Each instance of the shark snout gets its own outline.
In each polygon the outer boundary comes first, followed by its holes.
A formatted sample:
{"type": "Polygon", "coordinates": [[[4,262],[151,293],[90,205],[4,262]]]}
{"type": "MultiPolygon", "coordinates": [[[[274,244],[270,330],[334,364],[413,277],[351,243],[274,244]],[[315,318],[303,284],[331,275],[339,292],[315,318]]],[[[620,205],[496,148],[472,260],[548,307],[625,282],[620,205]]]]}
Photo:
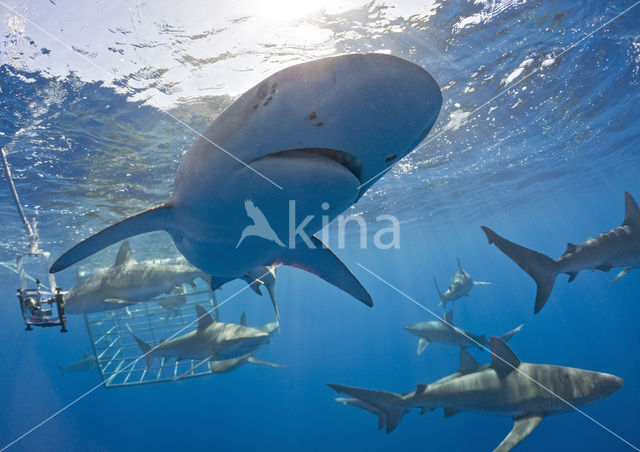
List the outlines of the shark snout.
{"type": "Polygon", "coordinates": [[[623,379],[614,375],[607,374],[601,383],[600,388],[601,392],[605,395],[609,395],[615,392],[621,388],[624,383],[623,379]]]}
{"type": "Polygon", "coordinates": [[[419,333],[420,329],[418,325],[419,324],[408,324],[410,325],[406,325],[402,328],[404,329],[408,332],[414,335],[419,336],[419,333]]]}

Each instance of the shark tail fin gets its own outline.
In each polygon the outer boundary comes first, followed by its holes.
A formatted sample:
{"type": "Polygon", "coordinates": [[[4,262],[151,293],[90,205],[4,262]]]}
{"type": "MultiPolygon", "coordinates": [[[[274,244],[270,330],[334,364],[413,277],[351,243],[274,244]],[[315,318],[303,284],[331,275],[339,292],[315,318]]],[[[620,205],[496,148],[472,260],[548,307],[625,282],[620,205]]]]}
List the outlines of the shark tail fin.
{"type": "Polygon", "coordinates": [[[161,230],[165,228],[167,223],[167,218],[171,213],[173,207],[170,203],[166,203],[154,208],[144,211],[108,227],[77,244],[56,260],[49,270],[52,274],[62,270],[95,253],[121,240],[137,235],[157,230],[161,230]]]}
{"type": "Polygon", "coordinates": [[[130,333],[138,345],[145,358],[147,370],[150,369],[153,361],[153,357],[151,353],[153,348],[148,344],[143,341],[136,336],[128,326],[128,328],[130,333]]]}
{"type": "Polygon", "coordinates": [[[442,292],[440,290],[436,280],[434,276],[433,278],[434,284],[437,291],[441,300],[441,305],[446,305],[447,300],[444,296],[442,292]]]}
{"type": "Polygon", "coordinates": [[[503,238],[487,227],[482,226],[490,244],[495,244],[499,249],[516,263],[532,277],[537,282],[537,291],[534,312],[538,313],[546,303],[549,297],[558,274],[557,267],[557,262],[545,255],[516,244],[503,238]]]}
{"type": "Polygon", "coordinates": [[[337,392],[346,394],[380,410],[385,414],[386,426],[386,432],[391,433],[398,425],[408,410],[401,395],[395,393],[345,386],[334,384],[327,385],[337,392]]]}

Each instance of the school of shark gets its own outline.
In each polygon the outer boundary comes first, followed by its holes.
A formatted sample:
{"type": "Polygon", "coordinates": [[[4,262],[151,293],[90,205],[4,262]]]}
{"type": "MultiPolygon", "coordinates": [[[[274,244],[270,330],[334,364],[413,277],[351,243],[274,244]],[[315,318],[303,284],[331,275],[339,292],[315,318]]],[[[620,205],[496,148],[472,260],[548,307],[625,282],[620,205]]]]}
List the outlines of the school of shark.
{"type": "MultiPolygon", "coordinates": [[[[276,369],[286,364],[261,361],[254,356],[274,338],[282,314],[276,302],[276,271],[281,264],[309,272],[372,308],[375,299],[344,263],[316,236],[323,227],[322,215],[331,221],[354,204],[398,162],[421,144],[436,122],[444,99],[438,83],[424,68],[412,62],[387,54],[350,54],[314,60],[280,70],[244,93],[219,115],[183,155],[176,172],[173,192],[166,202],[111,225],[71,247],[49,266],[51,274],[60,272],[114,244],[121,244],[114,264],[83,278],[63,295],[66,314],[75,315],[124,310],[155,301],[164,309],[167,322],[189,309],[198,321],[187,331],[153,343],[145,342],[134,328],[126,328],[148,371],[156,362],[192,360],[195,364],[172,379],[177,381],[203,367],[216,374],[233,372],[248,363],[276,369]],[[274,322],[250,327],[244,313],[238,323],[222,322],[215,294],[224,284],[237,279],[244,281],[259,296],[263,285],[274,309],[274,322]],[[127,238],[154,231],[166,231],[185,262],[137,261],[127,238]],[[211,303],[187,305],[186,287],[195,287],[197,281],[205,282],[211,303]],[[297,217],[309,219],[293,231],[289,221],[292,205],[297,217]]],[[[499,291],[491,282],[475,281],[457,258],[457,269],[444,293],[435,285],[443,317],[397,327],[418,338],[417,355],[424,353],[430,343],[444,344],[461,356],[458,371],[403,394],[330,382],[329,387],[342,395],[336,401],[374,414],[379,429],[394,432],[404,415],[415,409],[424,414],[443,407],[445,418],[463,411],[513,418],[513,428],[494,451],[507,452],[525,440],[546,417],[572,411],[609,396],[624,386],[621,378],[607,373],[555,365],[524,363],[506,343],[523,329],[522,323],[498,337],[469,332],[454,324],[454,309],[477,286],[489,286],[478,290],[499,291]],[[489,364],[479,364],[467,351],[472,347],[489,352],[489,364]]],[[[490,243],[530,275],[537,285],[534,309],[537,314],[549,300],[560,303],[551,296],[556,277],[564,272],[572,282],[581,271],[621,269],[616,281],[640,267],[640,209],[630,193],[626,193],[624,223],[579,245],[569,243],[565,253],[556,260],[503,238],[487,226],[481,227],[490,243]]],[[[63,374],[93,370],[99,364],[93,354],[85,354],[81,361],[59,368],[63,374]]]]}

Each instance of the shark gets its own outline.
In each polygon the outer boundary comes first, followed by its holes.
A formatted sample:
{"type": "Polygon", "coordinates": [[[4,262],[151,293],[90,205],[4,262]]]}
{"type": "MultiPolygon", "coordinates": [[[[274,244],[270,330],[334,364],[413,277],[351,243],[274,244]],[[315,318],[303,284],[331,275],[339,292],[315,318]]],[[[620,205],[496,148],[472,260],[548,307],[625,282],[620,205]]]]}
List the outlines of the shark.
{"type": "MultiPolygon", "coordinates": [[[[483,335],[477,335],[453,326],[453,312],[450,311],[445,314],[444,320],[430,321],[424,321],[404,326],[405,330],[419,338],[417,349],[417,354],[420,355],[429,344],[433,342],[465,348],[475,346],[481,349],[490,347],[490,341],[483,335]]],[[[504,341],[507,342],[517,333],[522,329],[523,324],[499,337],[504,341]]]]}
{"type": "Polygon", "coordinates": [[[58,365],[59,370],[62,374],[69,373],[79,373],[88,371],[96,368],[98,364],[97,357],[93,354],[83,352],[83,358],[76,362],[66,366],[62,366],[58,365]]]}
{"type": "Polygon", "coordinates": [[[399,424],[403,416],[413,408],[418,408],[425,412],[443,406],[445,417],[450,417],[462,411],[513,418],[514,424],[512,430],[493,452],[508,452],[529,436],[545,417],[570,411],[590,404],[611,395],[623,386],[623,380],[616,375],[555,365],[524,363],[500,338],[492,337],[491,341],[492,361],[489,366],[479,366],[458,376],[427,385],[418,385],[416,391],[402,395],[394,393],[333,384],[328,384],[333,390],[355,398],[384,412],[387,433],[392,432],[399,424]]]}
{"type": "Polygon", "coordinates": [[[120,247],[114,264],[110,267],[99,270],[96,274],[85,278],[65,293],[65,312],[69,314],[81,314],[111,310],[147,302],[153,298],[165,293],[170,293],[176,287],[186,283],[194,284],[194,279],[199,278],[208,282],[208,275],[190,265],[180,264],[162,264],[149,261],[138,262],[133,257],[129,241],[124,241],[120,247]]]}
{"type": "Polygon", "coordinates": [[[565,252],[562,256],[555,260],[543,254],[521,246],[502,237],[486,226],[482,226],[490,244],[494,244],[534,279],[537,285],[537,291],[534,308],[534,312],[538,313],[544,306],[549,298],[558,274],[565,273],[569,275],[569,282],[573,281],[580,271],[587,270],[608,272],[611,268],[620,267],[625,268],[614,280],[622,278],[634,268],[640,265],[640,208],[630,193],[625,191],[625,217],[622,225],[601,234],[578,245],[569,243],[565,252]]]}
{"type": "Polygon", "coordinates": [[[154,347],[144,342],[131,331],[130,332],[142,352],[146,362],[147,370],[150,369],[156,357],[165,358],[174,358],[178,361],[189,359],[200,360],[197,364],[174,380],[178,380],[205,364],[214,359],[221,360],[233,359],[254,352],[269,341],[269,333],[258,329],[231,323],[217,322],[202,305],[196,304],[197,326],[195,330],[169,340],[162,340],[154,347]]]}
{"type": "Polygon", "coordinates": [[[457,258],[458,270],[452,278],[451,282],[446,291],[442,293],[439,288],[436,280],[434,276],[434,283],[441,300],[441,304],[446,306],[446,302],[453,302],[462,297],[468,297],[470,291],[474,285],[491,285],[491,282],[474,281],[469,273],[463,269],[459,258],[457,258]]]}
{"type": "Polygon", "coordinates": [[[422,142],[436,122],[442,103],[442,96],[438,83],[423,67],[398,57],[384,54],[348,54],[309,61],[282,69],[248,90],[219,115],[182,156],[175,177],[173,193],[169,201],[116,223],[80,242],[60,256],[49,271],[58,272],[117,242],[132,236],[158,230],[168,232],[177,248],[191,264],[210,275],[212,288],[241,277],[257,267],[281,264],[309,271],[371,307],[373,302],[368,292],[340,259],[315,236],[326,220],[331,221],[360,199],[373,184],[422,142]],[[263,225],[262,218],[249,220],[247,213],[257,218],[253,208],[258,208],[270,226],[268,234],[242,234],[250,223],[263,225]]]}
{"type": "MultiPolygon", "coordinates": [[[[210,370],[214,373],[228,373],[233,371],[248,363],[271,367],[285,367],[284,365],[276,364],[264,361],[257,360],[253,356],[257,350],[254,351],[236,358],[224,360],[214,360],[210,362],[210,370]]],[[[271,322],[255,328],[266,333],[271,337],[275,331],[279,329],[279,322],[276,320],[275,322],[271,322]]],[[[247,314],[243,313],[240,320],[240,325],[247,326],[246,315],[247,314]]]]}

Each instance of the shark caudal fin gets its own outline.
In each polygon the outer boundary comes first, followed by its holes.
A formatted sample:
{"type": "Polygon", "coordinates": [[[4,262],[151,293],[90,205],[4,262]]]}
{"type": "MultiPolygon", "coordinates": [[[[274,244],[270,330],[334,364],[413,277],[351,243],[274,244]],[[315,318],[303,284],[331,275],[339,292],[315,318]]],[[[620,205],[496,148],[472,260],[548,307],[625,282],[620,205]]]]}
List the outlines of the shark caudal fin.
{"type": "Polygon", "coordinates": [[[56,260],[49,270],[52,273],[56,273],[101,250],[121,240],[137,235],[152,231],[164,229],[168,222],[167,218],[171,215],[172,207],[171,203],[167,203],[142,212],[108,227],[77,244],[56,260]]]}
{"type": "Polygon", "coordinates": [[[334,384],[327,385],[339,393],[343,393],[355,398],[369,405],[378,409],[384,413],[386,422],[386,432],[391,433],[398,425],[404,415],[409,411],[409,407],[405,404],[402,396],[396,393],[372,390],[365,389],[334,384]]]}
{"type": "Polygon", "coordinates": [[[274,264],[282,264],[292,266],[306,271],[316,275],[354,297],[368,306],[373,306],[373,302],[370,296],[366,290],[358,280],[338,257],[316,237],[312,235],[311,240],[315,248],[310,248],[305,245],[301,245],[294,249],[288,249],[286,253],[274,261],[274,264]]]}
{"type": "Polygon", "coordinates": [[[507,342],[516,334],[522,329],[523,325],[523,324],[520,325],[514,329],[498,337],[506,343],[507,342]]]}
{"type": "Polygon", "coordinates": [[[546,303],[550,295],[556,278],[558,274],[556,261],[543,254],[534,251],[516,244],[503,238],[487,227],[482,226],[490,244],[495,244],[499,249],[516,263],[532,277],[537,282],[537,291],[534,312],[538,313],[546,303]]]}
{"type": "Polygon", "coordinates": [[[137,337],[127,325],[129,332],[132,336],[138,345],[145,358],[147,370],[149,370],[153,361],[152,351],[152,347],[137,337]]]}

